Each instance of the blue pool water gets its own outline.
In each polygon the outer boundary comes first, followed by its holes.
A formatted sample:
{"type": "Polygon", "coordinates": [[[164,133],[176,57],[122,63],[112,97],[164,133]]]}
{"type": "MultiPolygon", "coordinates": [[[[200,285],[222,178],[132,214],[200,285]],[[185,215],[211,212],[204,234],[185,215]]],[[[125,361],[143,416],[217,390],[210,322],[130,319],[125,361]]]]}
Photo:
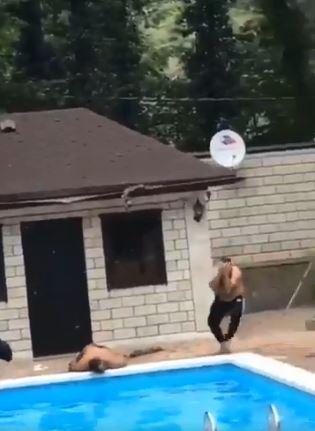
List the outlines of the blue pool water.
{"type": "Polygon", "coordinates": [[[207,409],[217,417],[220,431],[267,431],[267,409],[269,403],[275,403],[283,418],[283,431],[315,431],[315,397],[232,365],[221,365],[205,367],[118,377],[93,379],[85,381],[6,390],[0,391],[0,431],[158,431],[203,431],[203,414],[207,409]]]}

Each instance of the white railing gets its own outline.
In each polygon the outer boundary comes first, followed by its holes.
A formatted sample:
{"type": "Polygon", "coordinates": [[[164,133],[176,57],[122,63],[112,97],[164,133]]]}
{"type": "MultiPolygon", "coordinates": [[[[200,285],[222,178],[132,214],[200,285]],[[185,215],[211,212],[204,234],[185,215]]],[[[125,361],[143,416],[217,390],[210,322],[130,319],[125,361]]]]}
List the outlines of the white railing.
{"type": "MultiPolygon", "coordinates": [[[[268,423],[268,431],[281,431],[281,422],[279,413],[276,407],[272,404],[269,406],[268,423]]],[[[206,412],[204,415],[204,431],[218,431],[218,430],[215,418],[213,416],[210,412],[206,412]]]]}

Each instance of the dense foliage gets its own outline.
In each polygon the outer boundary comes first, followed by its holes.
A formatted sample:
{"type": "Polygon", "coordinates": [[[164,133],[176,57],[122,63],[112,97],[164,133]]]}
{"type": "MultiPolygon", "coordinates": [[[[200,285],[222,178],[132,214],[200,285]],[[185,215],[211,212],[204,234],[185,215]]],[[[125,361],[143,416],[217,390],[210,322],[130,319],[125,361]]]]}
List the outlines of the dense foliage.
{"type": "Polygon", "coordinates": [[[314,79],[314,29],[315,5],[311,0],[41,0],[0,0],[0,109],[5,112],[79,106],[86,106],[131,127],[158,137],[167,144],[173,144],[184,150],[201,151],[207,149],[210,136],[215,132],[218,122],[225,117],[234,128],[244,135],[250,145],[265,145],[313,139],[315,130],[314,79]]]}

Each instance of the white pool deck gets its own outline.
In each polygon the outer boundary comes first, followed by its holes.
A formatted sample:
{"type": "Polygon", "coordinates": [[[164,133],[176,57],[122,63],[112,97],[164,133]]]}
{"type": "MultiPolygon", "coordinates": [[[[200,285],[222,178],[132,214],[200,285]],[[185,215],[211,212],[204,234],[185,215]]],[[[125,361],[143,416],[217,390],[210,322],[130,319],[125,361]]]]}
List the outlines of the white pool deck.
{"type": "Polygon", "coordinates": [[[264,376],[306,392],[315,395],[315,374],[311,372],[277,360],[254,353],[238,353],[230,355],[214,356],[189,359],[183,359],[152,363],[130,365],[124,368],[108,371],[103,375],[97,375],[89,373],[69,373],[21,378],[17,379],[4,380],[0,382],[0,390],[27,387],[41,385],[71,382],[78,382],[93,378],[108,378],[118,376],[123,376],[171,370],[183,369],[226,364],[231,364],[264,376]]]}

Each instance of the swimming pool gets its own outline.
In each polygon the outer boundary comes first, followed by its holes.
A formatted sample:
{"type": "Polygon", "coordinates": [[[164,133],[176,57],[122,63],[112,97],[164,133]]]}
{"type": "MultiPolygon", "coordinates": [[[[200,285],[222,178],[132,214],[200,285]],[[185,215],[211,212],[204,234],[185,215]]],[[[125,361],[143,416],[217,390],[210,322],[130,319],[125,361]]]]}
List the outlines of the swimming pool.
{"type": "Polygon", "coordinates": [[[112,371],[106,376],[92,378],[87,374],[71,374],[5,381],[0,383],[0,431],[163,431],[201,431],[203,427],[203,416],[205,411],[211,411],[217,419],[220,431],[265,431],[267,427],[267,410],[270,403],[274,403],[280,412],[284,431],[315,431],[315,379],[313,374],[277,361],[252,354],[239,354],[226,357],[217,357],[132,366],[119,370],[112,371]]]}

